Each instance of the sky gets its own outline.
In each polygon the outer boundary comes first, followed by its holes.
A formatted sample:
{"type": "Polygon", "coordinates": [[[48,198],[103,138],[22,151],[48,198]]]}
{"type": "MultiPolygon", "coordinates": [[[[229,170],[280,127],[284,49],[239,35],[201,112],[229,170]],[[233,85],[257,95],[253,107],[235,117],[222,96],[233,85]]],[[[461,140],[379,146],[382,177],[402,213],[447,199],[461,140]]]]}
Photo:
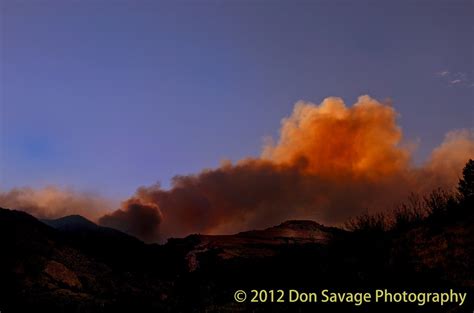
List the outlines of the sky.
{"type": "Polygon", "coordinates": [[[398,113],[405,140],[418,143],[414,162],[421,163],[451,129],[474,128],[474,1],[468,1],[203,1],[70,1],[2,0],[0,7],[0,188],[7,189],[17,186],[39,187],[51,184],[97,192],[108,197],[128,197],[137,187],[160,181],[166,188],[174,175],[191,173],[218,166],[223,159],[235,161],[247,156],[260,156],[265,137],[277,137],[282,118],[291,114],[295,102],[302,100],[318,103],[328,96],[342,97],[348,105],[357,101],[358,96],[367,94],[379,100],[390,99],[398,113]]]}

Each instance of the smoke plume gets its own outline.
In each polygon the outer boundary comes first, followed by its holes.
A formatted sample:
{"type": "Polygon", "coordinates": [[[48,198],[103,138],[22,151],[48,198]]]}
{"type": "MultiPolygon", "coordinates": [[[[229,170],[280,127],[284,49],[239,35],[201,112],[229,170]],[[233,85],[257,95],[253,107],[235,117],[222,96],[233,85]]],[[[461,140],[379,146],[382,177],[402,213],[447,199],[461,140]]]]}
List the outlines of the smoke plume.
{"type": "Polygon", "coordinates": [[[161,222],[161,213],[157,203],[145,202],[141,199],[137,198],[132,198],[122,203],[122,208],[104,216],[99,219],[99,223],[105,226],[123,230],[123,231],[133,235],[147,242],[158,241],[159,229],[158,227],[161,222]]]}
{"type": "MultiPolygon", "coordinates": [[[[120,229],[148,241],[163,240],[170,237],[187,235],[191,233],[231,233],[248,229],[273,225],[287,219],[313,219],[323,223],[337,225],[356,215],[369,211],[390,210],[397,203],[404,200],[412,192],[424,193],[438,187],[453,188],[466,161],[474,156],[474,132],[470,130],[459,130],[448,133],[442,144],[434,150],[424,165],[415,168],[411,163],[411,149],[403,143],[402,131],[397,122],[398,114],[390,104],[380,102],[368,96],[361,96],[353,106],[347,107],[341,98],[327,98],[320,104],[297,102],[291,115],[283,120],[278,141],[265,144],[260,157],[243,159],[233,165],[229,160],[215,169],[206,169],[197,174],[173,177],[171,189],[165,189],[158,185],[140,187],[131,198],[123,202],[121,208],[98,219],[100,224],[120,229]]],[[[40,191],[28,189],[15,189],[7,193],[0,193],[0,205],[23,209],[38,216],[47,217],[75,213],[91,216],[90,208],[104,208],[104,203],[100,199],[66,192],[62,193],[53,188],[40,191]]]]}
{"type": "Polygon", "coordinates": [[[449,188],[456,185],[461,175],[462,170],[468,159],[474,157],[474,130],[455,130],[447,133],[442,144],[433,150],[429,159],[422,170],[422,174],[419,178],[420,180],[419,185],[425,188],[420,192],[427,192],[429,188],[434,186],[444,188],[449,188]]]}
{"type": "Polygon", "coordinates": [[[94,221],[113,206],[112,202],[92,193],[78,192],[71,189],[61,188],[50,186],[39,189],[35,189],[27,187],[15,188],[5,192],[0,191],[0,206],[13,209],[22,210],[39,218],[56,218],[73,214],[79,214],[94,221]]]}
{"type": "Polygon", "coordinates": [[[325,99],[319,106],[301,101],[296,104],[292,114],[289,118],[283,118],[280,138],[276,146],[270,144],[265,147],[262,156],[271,160],[276,163],[292,166],[298,163],[304,163],[305,171],[316,175],[338,179],[342,176],[361,177],[370,178],[375,180],[392,175],[407,166],[409,159],[409,152],[399,146],[402,136],[401,130],[396,123],[397,114],[391,106],[382,104],[367,96],[361,96],[352,108],[347,108],[342,99],[333,97],[325,99]]]}
{"type": "Polygon", "coordinates": [[[402,145],[402,132],[397,123],[397,113],[391,105],[380,102],[367,96],[361,96],[352,107],[347,107],[341,98],[327,98],[320,105],[298,101],[290,117],[283,119],[278,142],[264,145],[261,157],[245,159],[234,164],[227,162],[215,169],[207,169],[195,175],[177,176],[173,179],[171,188],[166,190],[157,185],[139,188],[133,198],[156,205],[156,209],[162,217],[155,225],[163,238],[186,235],[190,233],[230,233],[252,228],[269,226],[290,218],[313,219],[329,224],[338,224],[355,215],[365,212],[392,209],[394,204],[406,198],[410,192],[425,192],[438,187],[452,188],[465,162],[474,155],[474,143],[472,131],[463,130],[449,133],[443,143],[437,148],[424,166],[417,168],[411,166],[411,149],[402,145]]]}

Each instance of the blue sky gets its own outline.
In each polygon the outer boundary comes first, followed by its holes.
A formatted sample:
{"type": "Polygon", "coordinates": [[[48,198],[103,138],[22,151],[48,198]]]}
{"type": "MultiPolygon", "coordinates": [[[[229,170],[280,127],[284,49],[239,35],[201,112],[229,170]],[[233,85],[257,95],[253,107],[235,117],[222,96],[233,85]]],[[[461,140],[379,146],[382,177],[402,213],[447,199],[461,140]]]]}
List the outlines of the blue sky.
{"type": "Polygon", "coordinates": [[[0,187],[59,185],[71,186],[81,190],[92,190],[111,197],[127,197],[139,186],[161,181],[166,187],[173,175],[194,173],[205,167],[216,167],[222,159],[237,160],[246,156],[259,156],[264,136],[276,136],[282,118],[290,114],[294,103],[300,99],[317,103],[329,96],[339,96],[351,105],[359,95],[367,94],[379,99],[390,98],[400,115],[400,122],[406,139],[419,140],[416,162],[420,162],[441,142],[446,131],[458,128],[472,128],[474,124],[474,63],[473,59],[474,9],[473,1],[215,1],[35,1],[3,0],[1,6],[0,187]]]}

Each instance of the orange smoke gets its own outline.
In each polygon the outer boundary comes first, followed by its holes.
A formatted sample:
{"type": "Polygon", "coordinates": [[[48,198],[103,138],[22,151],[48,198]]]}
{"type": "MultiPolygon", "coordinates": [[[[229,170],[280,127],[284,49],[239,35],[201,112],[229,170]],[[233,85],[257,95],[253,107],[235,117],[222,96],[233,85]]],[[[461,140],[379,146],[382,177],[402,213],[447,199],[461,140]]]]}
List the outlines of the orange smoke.
{"type": "Polygon", "coordinates": [[[433,150],[430,157],[423,168],[417,172],[417,185],[419,188],[419,192],[427,192],[434,187],[449,188],[457,184],[460,177],[462,169],[469,158],[474,158],[474,130],[469,130],[465,129],[451,131],[447,133],[442,144],[433,150]]]}
{"type": "Polygon", "coordinates": [[[60,188],[52,186],[39,189],[35,189],[27,187],[10,189],[12,190],[5,192],[0,191],[0,207],[16,209],[25,211],[39,218],[56,218],[73,214],[80,214],[87,218],[94,220],[103,215],[105,211],[113,206],[112,202],[102,198],[95,194],[89,193],[80,193],[70,189],[60,188]]]}
{"type": "Polygon", "coordinates": [[[450,134],[442,145],[434,151],[426,166],[414,169],[410,164],[410,149],[401,146],[402,132],[396,122],[398,113],[391,106],[362,95],[354,106],[347,108],[341,98],[327,98],[319,105],[302,102],[297,103],[291,116],[283,120],[278,143],[264,146],[261,158],[240,160],[236,165],[228,162],[218,168],[204,170],[196,175],[178,176],[173,179],[171,189],[166,190],[157,185],[139,188],[133,197],[157,205],[163,220],[159,226],[161,237],[182,236],[192,233],[230,233],[252,228],[269,226],[287,219],[303,218],[316,220],[330,224],[338,224],[350,217],[366,211],[391,209],[395,203],[403,200],[410,192],[425,191],[438,187],[452,187],[465,162],[473,155],[473,132],[463,131],[450,134]]]}
{"type": "Polygon", "coordinates": [[[283,120],[279,141],[276,147],[270,144],[265,147],[262,156],[276,163],[291,165],[303,162],[307,172],[326,177],[331,177],[337,179],[344,176],[366,177],[376,179],[398,172],[407,166],[409,159],[409,152],[399,146],[402,136],[401,130],[396,123],[397,114],[391,106],[383,104],[367,96],[361,96],[351,109],[346,107],[342,99],[332,97],[326,99],[319,105],[299,101],[296,105],[291,116],[283,120]]]}
{"type": "MultiPolygon", "coordinates": [[[[341,98],[327,98],[320,105],[298,101],[290,117],[283,119],[279,138],[275,144],[265,144],[260,158],[248,158],[234,164],[227,162],[215,169],[206,169],[195,175],[177,176],[173,179],[171,188],[167,190],[157,185],[139,188],[134,196],[123,203],[120,209],[99,219],[101,224],[117,228],[135,235],[147,241],[161,240],[174,236],[183,236],[192,233],[231,233],[252,228],[259,228],[277,224],[286,219],[312,219],[328,224],[339,224],[351,217],[365,212],[392,209],[396,203],[404,200],[410,192],[426,192],[438,187],[451,188],[455,186],[462,168],[467,160],[474,157],[474,131],[461,130],[448,133],[443,143],[434,150],[425,165],[416,168],[411,165],[411,150],[402,145],[402,132],[397,123],[397,113],[392,106],[362,95],[353,106],[347,107],[341,98]]],[[[26,209],[30,212],[46,216],[71,213],[75,210],[102,207],[96,200],[89,202],[66,196],[44,197],[32,190],[26,190],[26,198],[14,190],[0,195],[0,205],[26,209]]]]}

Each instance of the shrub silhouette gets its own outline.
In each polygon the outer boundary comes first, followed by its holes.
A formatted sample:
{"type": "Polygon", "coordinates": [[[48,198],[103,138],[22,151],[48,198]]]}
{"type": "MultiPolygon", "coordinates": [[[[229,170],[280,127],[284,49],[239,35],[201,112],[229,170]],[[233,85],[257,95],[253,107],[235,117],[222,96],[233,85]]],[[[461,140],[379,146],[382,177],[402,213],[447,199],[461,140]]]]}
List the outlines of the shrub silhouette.
{"type": "Polygon", "coordinates": [[[372,233],[381,233],[385,232],[388,228],[387,218],[386,218],[385,214],[381,213],[371,214],[368,213],[361,215],[351,219],[345,223],[345,228],[351,231],[359,232],[372,233]]]}
{"type": "Polygon", "coordinates": [[[434,190],[428,194],[421,197],[413,193],[409,196],[408,200],[389,212],[371,214],[367,213],[351,219],[345,223],[345,228],[350,231],[362,233],[382,233],[388,231],[404,231],[414,227],[428,220],[436,223],[441,222],[446,219],[456,219],[460,214],[473,213],[472,207],[474,206],[474,160],[470,159],[466,164],[462,172],[463,176],[459,181],[457,193],[450,192],[439,188],[434,190]]]}
{"type": "Polygon", "coordinates": [[[398,207],[393,210],[391,218],[388,219],[391,220],[391,229],[401,230],[405,230],[415,224],[417,224],[423,220],[426,216],[426,208],[424,204],[425,202],[421,199],[419,195],[412,193],[409,197],[407,202],[401,203],[398,207]]]}

